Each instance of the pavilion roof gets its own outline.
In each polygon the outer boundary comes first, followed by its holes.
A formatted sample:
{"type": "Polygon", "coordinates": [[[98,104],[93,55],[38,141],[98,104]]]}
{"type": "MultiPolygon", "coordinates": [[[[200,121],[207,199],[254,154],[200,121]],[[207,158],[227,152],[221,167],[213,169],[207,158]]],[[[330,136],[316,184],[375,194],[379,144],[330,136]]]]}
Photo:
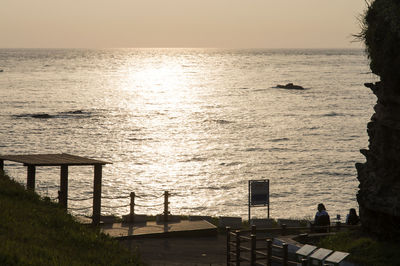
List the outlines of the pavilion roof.
{"type": "Polygon", "coordinates": [[[62,153],[63,154],[39,154],[17,155],[0,155],[0,160],[5,160],[17,162],[22,163],[25,165],[42,166],[60,166],[65,165],[70,166],[87,165],[91,165],[102,164],[100,165],[110,164],[110,162],[103,161],[91,159],[89,158],[62,153]]]}

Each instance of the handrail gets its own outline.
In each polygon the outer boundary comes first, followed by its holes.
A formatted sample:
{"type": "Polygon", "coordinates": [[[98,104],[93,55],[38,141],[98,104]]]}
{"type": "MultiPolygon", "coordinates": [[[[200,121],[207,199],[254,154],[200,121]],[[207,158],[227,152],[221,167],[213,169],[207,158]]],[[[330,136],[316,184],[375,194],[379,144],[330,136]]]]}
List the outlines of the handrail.
{"type": "Polygon", "coordinates": [[[130,206],[130,204],[126,204],[128,205],[113,206],[112,206],[100,205],[105,208],[121,208],[130,206]]]}
{"type": "MultiPolygon", "coordinates": [[[[140,207],[149,208],[156,207],[164,205],[164,220],[168,222],[168,217],[170,213],[168,210],[169,204],[168,197],[172,195],[168,191],[164,191],[163,195],[147,195],[145,196],[141,195],[137,195],[132,191],[129,196],[105,196],[101,199],[110,200],[119,200],[126,199],[130,198],[130,204],[125,204],[113,206],[109,205],[101,205],[101,207],[110,209],[117,208],[123,208],[130,207],[129,218],[130,221],[133,222],[135,216],[134,207],[136,206],[140,207]],[[135,198],[145,199],[149,197],[154,198],[159,198],[163,197],[164,201],[159,203],[151,204],[139,204],[135,203],[135,198]]],[[[75,202],[92,200],[93,196],[83,198],[68,198],[69,201],[75,202]]],[[[68,209],[78,211],[93,208],[88,206],[89,207],[68,207],[68,209]]],[[[58,197],[54,199],[59,199],[58,197]]],[[[176,193],[172,194],[175,195],[176,193]]]]}
{"type": "MultiPolygon", "coordinates": [[[[286,266],[291,265],[299,265],[299,262],[289,261],[288,246],[285,242],[280,245],[273,244],[271,239],[269,237],[265,238],[257,238],[256,235],[259,232],[277,232],[283,235],[293,230],[302,231],[306,230],[312,232],[323,228],[328,232],[333,230],[338,231],[342,229],[347,229],[358,228],[360,225],[343,225],[339,223],[334,226],[297,227],[287,227],[283,225],[282,228],[269,228],[258,230],[253,225],[251,230],[237,230],[233,231],[228,227],[226,228],[227,232],[227,261],[226,265],[233,265],[236,261],[236,265],[240,265],[241,260],[242,261],[250,262],[250,265],[264,265],[271,266],[272,261],[279,262],[286,266]],[[266,245],[257,246],[262,240],[266,241],[266,245]],[[250,237],[247,233],[251,233],[250,237]]],[[[303,259],[300,265],[307,265],[307,259],[303,259]]]]}
{"type": "Polygon", "coordinates": [[[164,202],[161,203],[149,205],[136,204],[135,202],[135,206],[144,207],[151,207],[160,206],[164,205],[164,202]]]}
{"type": "Polygon", "coordinates": [[[82,207],[76,208],[72,207],[68,207],[68,209],[75,210],[80,210],[89,209],[93,207],[91,206],[87,207],[82,207]]]}
{"type": "Polygon", "coordinates": [[[113,197],[109,197],[103,196],[102,199],[108,199],[112,200],[117,199],[127,199],[131,197],[127,196],[123,196],[113,197]]]}
{"type": "Polygon", "coordinates": [[[90,200],[94,198],[92,197],[88,197],[90,198],[68,198],[69,201],[81,201],[90,200]]]}

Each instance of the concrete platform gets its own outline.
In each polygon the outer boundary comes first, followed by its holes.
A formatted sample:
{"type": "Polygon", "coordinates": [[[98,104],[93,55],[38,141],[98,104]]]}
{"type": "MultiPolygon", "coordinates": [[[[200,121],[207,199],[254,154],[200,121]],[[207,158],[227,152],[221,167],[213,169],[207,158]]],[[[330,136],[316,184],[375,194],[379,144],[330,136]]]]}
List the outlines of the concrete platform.
{"type": "Polygon", "coordinates": [[[102,232],[114,238],[119,239],[144,238],[157,238],[181,236],[205,236],[218,235],[217,227],[210,223],[204,220],[198,221],[191,221],[183,220],[179,222],[174,222],[160,223],[149,221],[145,223],[134,223],[136,224],[124,223],[102,224],[100,226],[102,232]]]}

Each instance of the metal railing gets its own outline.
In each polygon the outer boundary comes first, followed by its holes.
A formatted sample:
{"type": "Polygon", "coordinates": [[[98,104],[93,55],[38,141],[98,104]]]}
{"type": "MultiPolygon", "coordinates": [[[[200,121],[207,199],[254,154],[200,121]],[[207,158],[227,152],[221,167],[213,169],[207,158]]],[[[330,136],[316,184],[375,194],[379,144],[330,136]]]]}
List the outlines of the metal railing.
{"type": "Polygon", "coordinates": [[[288,245],[285,243],[278,245],[273,244],[273,238],[269,237],[265,237],[257,238],[257,233],[270,233],[276,235],[286,235],[290,233],[310,232],[311,233],[323,231],[327,233],[344,229],[354,229],[360,227],[357,225],[345,225],[338,222],[333,226],[322,226],[300,227],[288,227],[284,224],[277,228],[272,228],[258,229],[253,225],[250,230],[232,230],[228,226],[226,229],[227,233],[226,244],[226,261],[227,265],[241,265],[241,263],[246,263],[246,265],[262,265],[271,266],[273,262],[286,266],[293,265],[308,265],[307,259],[302,259],[301,263],[290,260],[288,252],[288,245]]]}

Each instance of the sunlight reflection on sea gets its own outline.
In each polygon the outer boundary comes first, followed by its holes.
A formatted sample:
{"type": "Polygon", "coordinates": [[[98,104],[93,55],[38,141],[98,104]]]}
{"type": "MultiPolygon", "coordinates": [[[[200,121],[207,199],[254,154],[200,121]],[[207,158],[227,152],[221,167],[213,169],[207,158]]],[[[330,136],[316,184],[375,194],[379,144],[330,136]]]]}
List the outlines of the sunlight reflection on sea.
{"type": "MultiPolygon", "coordinates": [[[[367,60],[361,50],[245,50],[177,49],[50,50],[2,49],[0,55],[1,68],[5,70],[0,75],[0,95],[2,101],[0,154],[55,153],[63,152],[111,161],[103,170],[103,197],[128,196],[133,190],[145,205],[159,204],[160,199],[152,197],[161,195],[165,189],[171,192],[171,212],[175,214],[227,215],[247,217],[247,180],[269,178],[271,183],[271,217],[283,218],[312,216],[318,203],[323,201],[330,212],[345,214],[349,208],[358,206],[355,199],[358,184],[354,163],[365,161],[358,149],[368,147],[366,125],[373,111],[374,97],[362,84],[377,79],[369,72],[367,60]],[[275,89],[274,85],[292,82],[308,88],[302,91],[275,89]],[[52,118],[45,119],[33,118],[32,114],[49,114],[52,118]]],[[[92,188],[93,170],[89,167],[71,167],[69,188],[70,198],[90,197],[92,188]]],[[[37,189],[41,194],[56,197],[59,179],[59,169],[38,168],[37,189]]],[[[21,165],[5,164],[9,173],[21,182],[25,182],[26,171],[21,165]]],[[[104,206],[117,206],[129,203],[129,199],[103,199],[104,206]]],[[[138,213],[158,214],[162,212],[162,207],[138,207],[138,213]]],[[[129,208],[102,208],[104,214],[127,214],[129,208]]],[[[68,203],[72,207],[90,206],[91,201],[68,203]]],[[[256,209],[255,216],[265,217],[266,209],[256,209]]],[[[77,212],[90,214],[90,210],[77,212]]]]}

